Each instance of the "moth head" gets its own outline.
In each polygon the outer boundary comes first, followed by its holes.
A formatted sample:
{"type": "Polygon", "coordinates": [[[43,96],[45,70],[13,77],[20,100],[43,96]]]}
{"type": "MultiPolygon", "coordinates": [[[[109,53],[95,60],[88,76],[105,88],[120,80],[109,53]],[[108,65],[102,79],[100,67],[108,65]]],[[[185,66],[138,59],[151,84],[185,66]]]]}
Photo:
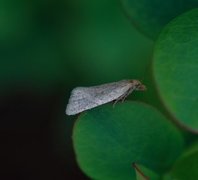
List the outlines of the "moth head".
{"type": "Polygon", "coordinates": [[[142,91],[146,90],[146,86],[141,83],[140,81],[136,80],[131,80],[131,83],[135,86],[135,90],[142,91]]]}

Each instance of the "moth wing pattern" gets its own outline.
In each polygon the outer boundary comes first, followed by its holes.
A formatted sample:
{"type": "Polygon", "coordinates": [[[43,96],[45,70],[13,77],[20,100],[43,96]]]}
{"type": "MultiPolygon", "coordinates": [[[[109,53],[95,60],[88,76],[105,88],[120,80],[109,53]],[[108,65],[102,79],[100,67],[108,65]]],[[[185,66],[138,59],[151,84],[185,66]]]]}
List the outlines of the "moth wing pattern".
{"type": "MultiPolygon", "coordinates": [[[[88,109],[90,109],[91,104],[93,107],[93,103],[95,103],[91,101],[93,101],[91,96],[87,91],[88,88],[80,87],[76,87],[78,88],[73,89],[71,93],[71,94],[66,110],[66,114],[71,115],[73,115],[79,113],[88,109]]],[[[94,107],[98,105],[96,103],[96,105],[94,107]]]]}
{"type": "Polygon", "coordinates": [[[119,98],[120,97],[124,94],[131,88],[131,84],[127,80],[123,80],[123,81],[116,82],[114,83],[110,83],[102,85],[90,87],[78,87],[72,90],[68,105],[67,106],[66,110],[66,114],[71,115],[73,115],[81,112],[98,106],[112,101],[119,98]]]}

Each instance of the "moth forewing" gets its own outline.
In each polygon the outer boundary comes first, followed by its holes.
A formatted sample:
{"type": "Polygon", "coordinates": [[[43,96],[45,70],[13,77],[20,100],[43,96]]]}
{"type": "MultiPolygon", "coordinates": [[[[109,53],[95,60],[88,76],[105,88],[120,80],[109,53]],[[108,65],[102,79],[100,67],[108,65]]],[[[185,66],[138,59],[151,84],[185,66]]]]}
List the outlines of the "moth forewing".
{"type": "Polygon", "coordinates": [[[105,89],[107,88],[105,84],[105,88],[100,86],[85,88],[75,88],[71,93],[71,97],[70,97],[68,105],[67,104],[66,114],[71,115],[73,115],[81,112],[98,106],[112,101],[118,98],[123,95],[123,93],[127,92],[127,91],[129,87],[127,86],[119,87],[119,89],[116,85],[115,87],[111,86],[110,91],[106,92],[105,89]]]}
{"type": "Polygon", "coordinates": [[[89,109],[91,109],[100,105],[116,100],[116,102],[119,100],[124,99],[134,90],[136,90],[136,86],[141,84],[139,81],[135,80],[123,80],[117,82],[104,84],[102,85],[90,87],[78,87],[72,90],[70,99],[69,100],[66,110],[66,114],[69,115],[74,115],[89,109]]]}
{"type": "Polygon", "coordinates": [[[81,112],[85,110],[86,110],[87,103],[88,104],[89,104],[88,102],[91,98],[89,93],[85,93],[86,92],[87,92],[86,88],[78,87],[80,88],[76,88],[72,90],[66,110],[66,114],[69,115],[73,115],[81,112]],[[82,93],[83,91],[84,93],[82,93]]]}

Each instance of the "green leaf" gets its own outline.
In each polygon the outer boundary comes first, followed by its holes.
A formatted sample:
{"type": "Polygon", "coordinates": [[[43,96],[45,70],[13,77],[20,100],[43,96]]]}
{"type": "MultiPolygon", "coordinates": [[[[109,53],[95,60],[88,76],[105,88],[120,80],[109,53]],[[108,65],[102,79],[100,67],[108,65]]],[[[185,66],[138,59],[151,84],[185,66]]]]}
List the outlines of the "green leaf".
{"type": "Polygon", "coordinates": [[[185,152],[177,161],[173,167],[170,173],[170,177],[173,179],[186,180],[193,180],[197,179],[198,175],[198,143],[197,143],[194,145],[185,152]]]}
{"type": "Polygon", "coordinates": [[[198,127],[197,115],[198,115],[198,76],[198,20],[198,9],[194,9],[178,17],[169,23],[166,27],[162,32],[156,44],[156,47],[154,51],[154,55],[153,68],[154,76],[159,93],[165,105],[170,112],[177,120],[181,124],[187,128],[193,131],[197,131],[198,127]]]}
{"type": "Polygon", "coordinates": [[[124,103],[117,103],[114,108],[111,103],[86,112],[81,115],[75,125],[73,132],[73,142],[78,163],[82,170],[89,176],[94,179],[112,179],[116,180],[123,179],[136,179],[135,171],[132,167],[132,163],[138,163],[154,171],[162,172],[171,165],[180,153],[183,147],[183,139],[181,135],[178,131],[165,117],[152,107],[142,103],[128,101],[124,103]]]}
{"type": "Polygon", "coordinates": [[[151,179],[154,180],[158,180],[159,178],[159,176],[155,173],[149,169],[141,165],[134,163],[133,166],[135,170],[136,174],[136,180],[147,180],[151,179]]]}
{"type": "Polygon", "coordinates": [[[136,164],[134,162],[134,167],[136,174],[136,180],[148,180],[148,178],[136,164]]]}
{"type": "Polygon", "coordinates": [[[156,38],[163,27],[172,19],[178,15],[184,12],[193,8],[198,7],[198,0],[168,0],[164,1],[156,0],[122,0],[123,7],[128,16],[136,25],[138,29],[154,39],[156,38]]]}

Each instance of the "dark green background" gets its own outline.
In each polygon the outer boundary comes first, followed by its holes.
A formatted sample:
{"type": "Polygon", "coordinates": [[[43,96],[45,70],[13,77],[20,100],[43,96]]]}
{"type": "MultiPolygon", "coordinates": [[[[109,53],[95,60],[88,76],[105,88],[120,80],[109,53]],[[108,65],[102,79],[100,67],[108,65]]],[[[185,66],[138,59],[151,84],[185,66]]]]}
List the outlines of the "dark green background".
{"type": "MultiPolygon", "coordinates": [[[[130,96],[129,99],[142,101],[156,107],[166,118],[173,119],[173,114],[164,107],[169,103],[164,103],[165,99],[160,99],[158,94],[166,92],[164,84],[158,82],[164,78],[160,76],[162,67],[160,51],[167,48],[169,44],[155,44],[159,34],[166,24],[178,15],[197,6],[198,2],[194,0],[188,1],[168,1],[164,4],[158,3],[161,1],[111,0],[36,0],[32,1],[18,0],[0,0],[0,143],[0,179],[23,179],[27,180],[40,179],[56,180],[73,179],[89,179],[80,169],[76,162],[71,136],[76,117],[65,115],[65,110],[71,90],[78,86],[89,86],[126,79],[140,79],[147,87],[147,92],[137,92],[130,96]],[[157,75],[157,84],[153,79],[153,68],[157,75]],[[158,54],[153,57],[154,44],[158,54]],[[154,64],[151,59],[156,60],[154,64]]],[[[181,128],[187,146],[197,139],[197,136],[181,128]]],[[[169,27],[162,32],[160,39],[169,36],[169,27]]],[[[172,173],[177,177],[180,167],[177,162],[174,168],[178,171],[172,173]]],[[[194,114],[193,124],[197,116],[193,110],[194,114]]],[[[180,53],[184,49],[177,49],[180,53]]],[[[172,59],[168,56],[171,64],[172,59]]]]}

